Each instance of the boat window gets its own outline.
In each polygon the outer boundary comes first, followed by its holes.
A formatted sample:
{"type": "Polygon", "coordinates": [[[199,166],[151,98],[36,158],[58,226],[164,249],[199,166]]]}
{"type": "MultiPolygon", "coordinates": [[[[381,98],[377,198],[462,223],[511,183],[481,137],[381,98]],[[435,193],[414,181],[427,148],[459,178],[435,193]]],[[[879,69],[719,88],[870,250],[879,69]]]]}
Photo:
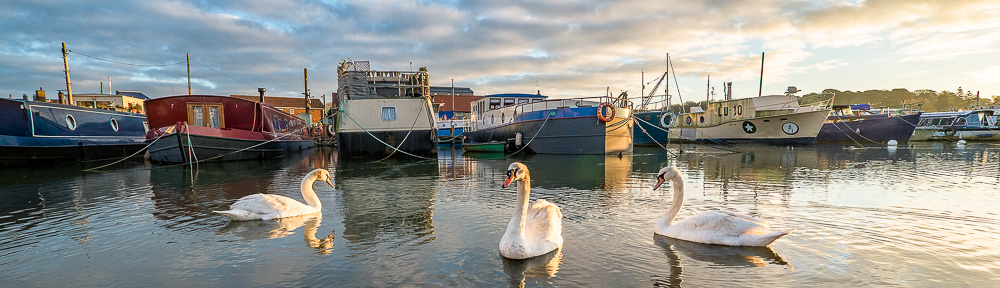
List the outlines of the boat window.
{"type": "Polygon", "coordinates": [[[510,106],[515,104],[515,99],[513,98],[503,98],[504,106],[510,106]]]}
{"type": "Polygon", "coordinates": [[[940,125],[943,119],[942,118],[939,118],[935,119],[931,119],[930,124],[932,126],[936,126],[940,125]]]}
{"type": "Polygon", "coordinates": [[[966,123],[966,118],[962,117],[964,118],[958,118],[958,121],[953,125],[958,126],[965,126],[967,122],[966,123]]]}
{"type": "Polygon", "coordinates": [[[119,130],[119,125],[116,119],[112,118],[110,120],[110,124],[113,130],[113,131],[118,132],[119,130]]]}
{"type": "Polygon", "coordinates": [[[541,99],[532,99],[531,103],[532,101],[532,103],[536,102],[540,102],[543,100],[541,99]]]}
{"type": "Polygon", "coordinates": [[[491,125],[494,124],[495,124],[495,120],[494,116],[496,115],[491,115],[490,119],[491,125]]]}
{"type": "Polygon", "coordinates": [[[927,126],[928,120],[930,119],[921,119],[918,124],[918,126],[927,126]]]}
{"type": "Polygon", "coordinates": [[[518,99],[517,102],[519,104],[528,103],[529,100],[527,99],[518,99]]]}
{"type": "Polygon", "coordinates": [[[490,110],[500,108],[501,106],[501,99],[493,98],[494,99],[490,99],[489,102],[490,103],[489,108],[490,110]]]}
{"type": "Polygon", "coordinates": [[[699,121],[700,123],[704,123],[705,119],[704,116],[699,116],[699,121]]]}
{"type": "Polygon", "coordinates": [[[188,103],[188,125],[195,126],[221,128],[225,128],[224,119],[223,107],[221,103],[188,103]]]}
{"type": "Polygon", "coordinates": [[[67,126],[70,130],[74,130],[77,128],[77,124],[75,119],[71,114],[67,114],[65,118],[65,123],[66,121],[67,126]]]}
{"type": "Polygon", "coordinates": [[[293,108],[289,108],[289,114],[294,115],[295,115],[295,109],[293,108]]]}
{"type": "Polygon", "coordinates": [[[383,121],[392,121],[396,120],[396,107],[394,106],[385,106],[381,107],[381,117],[383,121]]]}

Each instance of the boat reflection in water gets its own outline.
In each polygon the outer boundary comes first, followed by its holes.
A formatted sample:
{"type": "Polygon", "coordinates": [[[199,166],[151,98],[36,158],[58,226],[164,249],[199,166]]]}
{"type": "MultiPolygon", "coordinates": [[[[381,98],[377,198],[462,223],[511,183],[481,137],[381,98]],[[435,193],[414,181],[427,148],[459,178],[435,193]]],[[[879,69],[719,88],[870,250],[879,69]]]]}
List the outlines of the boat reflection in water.
{"type": "Polygon", "coordinates": [[[566,187],[581,190],[597,190],[612,193],[625,191],[629,189],[627,182],[632,169],[633,155],[629,154],[617,155],[568,155],[546,154],[521,154],[508,157],[507,161],[494,163],[500,175],[504,173],[510,162],[521,162],[529,168],[531,175],[532,187],[566,187]],[[603,169],[594,169],[594,167],[603,167],[603,169]]]}
{"type": "Polygon", "coordinates": [[[509,283],[511,287],[525,287],[525,281],[529,279],[548,279],[554,277],[558,271],[563,256],[561,248],[546,254],[531,258],[518,260],[501,257],[503,264],[503,270],[509,277],[509,283]]]}
{"type": "Polygon", "coordinates": [[[331,231],[331,234],[323,238],[317,238],[316,235],[319,227],[322,221],[322,213],[315,213],[298,216],[265,221],[232,221],[216,233],[219,235],[224,234],[232,234],[244,240],[250,241],[281,238],[294,234],[294,231],[300,227],[305,226],[303,233],[303,240],[307,246],[316,250],[318,254],[325,255],[331,253],[333,248],[335,231],[331,231]]]}
{"type": "Polygon", "coordinates": [[[338,161],[335,178],[339,189],[342,209],[346,211],[343,215],[344,233],[342,237],[349,242],[348,249],[361,253],[378,251],[378,245],[388,239],[395,239],[410,243],[415,247],[432,242],[438,238],[434,235],[433,210],[436,193],[433,183],[437,181],[438,161],[421,159],[410,157],[392,157],[379,162],[371,159],[341,157],[338,161]]]}

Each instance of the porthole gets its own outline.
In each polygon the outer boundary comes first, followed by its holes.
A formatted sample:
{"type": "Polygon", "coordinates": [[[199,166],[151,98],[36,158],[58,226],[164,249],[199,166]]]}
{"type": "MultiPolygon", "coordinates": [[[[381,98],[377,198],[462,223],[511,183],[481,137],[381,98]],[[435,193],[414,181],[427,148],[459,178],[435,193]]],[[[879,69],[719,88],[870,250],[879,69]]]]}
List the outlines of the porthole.
{"type": "Polygon", "coordinates": [[[699,116],[699,121],[700,123],[704,123],[705,119],[704,116],[699,116]]]}
{"type": "Polygon", "coordinates": [[[119,130],[119,124],[117,120],[113,118],[110,119],[110,124],[112,128],[115,132],[118,132],[119,130]]]}
{"type": "Polygon", "coordinates": [[[71,130],[75,130],[77,127],[77,123],[75,119],[71,114],[67,114],[65,118],[65,123],[66,121],[67,127],[71,130]]]}

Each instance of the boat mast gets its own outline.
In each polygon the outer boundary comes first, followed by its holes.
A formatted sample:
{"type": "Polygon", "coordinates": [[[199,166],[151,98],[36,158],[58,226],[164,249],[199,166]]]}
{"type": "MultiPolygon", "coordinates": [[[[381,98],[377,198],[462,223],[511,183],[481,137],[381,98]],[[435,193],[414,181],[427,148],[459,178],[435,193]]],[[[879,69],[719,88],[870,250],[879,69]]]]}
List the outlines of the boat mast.
{"type": "Polygon", "coordinates": [[[189,53],[186,53],[187,63],[187,73],[188,95],[191,95],[191,83],[190,64],[190,58],[189,53]]]}
{"type": "Polygon", "coordinates": [[[66,82],[67,92],[67,102],[62,104],[73,105],[73,99],[68,65],[67,50],[65,43],[63,41],[62,46],[62,52],[64,63],[64,70],[66,82]]]}
{"type": "Polygon", "coordinates": [[[760,75],[761,75],[760,79],[759,88],[759,92],[758,97],[761,97],[762,95],[762,87],[763,77],[764,59],[764,52],[762,52],[761,70],[760,75]]]}

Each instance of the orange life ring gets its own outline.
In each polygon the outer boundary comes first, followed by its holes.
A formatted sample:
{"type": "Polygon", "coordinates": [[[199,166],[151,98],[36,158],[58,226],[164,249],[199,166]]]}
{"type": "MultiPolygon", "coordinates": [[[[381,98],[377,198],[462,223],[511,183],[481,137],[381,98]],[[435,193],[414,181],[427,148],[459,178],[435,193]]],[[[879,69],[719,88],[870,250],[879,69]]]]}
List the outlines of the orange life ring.
{"type": "Polygon", "coordinates": [[[314,136],[318,136],[322,135],[323,131],[322,127],[321,126],[317,126],[312,129],[312,132],[314,136]]]}
{"type": "Polygon", "coordinates": [[[598,106],[597,116],[600,121],[604,122],[608,122],[615,118],[615,114],[616,112],[614,108],[610,103],[604,102],[598,106]],[[611,108],[611,112],[609,116],[605,116],[604,113],[605,107],[609,107],[611,108]]]}

